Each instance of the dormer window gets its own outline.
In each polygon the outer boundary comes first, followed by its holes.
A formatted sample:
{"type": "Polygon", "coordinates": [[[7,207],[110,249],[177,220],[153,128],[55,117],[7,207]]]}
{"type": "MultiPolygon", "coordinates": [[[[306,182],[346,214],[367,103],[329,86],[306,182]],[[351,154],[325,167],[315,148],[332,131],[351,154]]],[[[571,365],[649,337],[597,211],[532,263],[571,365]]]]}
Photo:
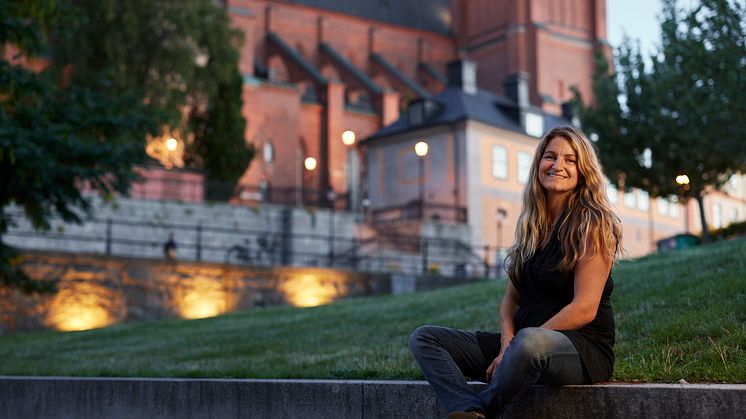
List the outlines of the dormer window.
{"type": "Polygon", "coordinates": [[[541,115],[536,113],[530,112],[526,112],[524,118],[525,132],[529,135],[536,137],[541,137],[544,131],[543,119],[541,115]]]}
{"type": "Polygon", "coordinates": [[[422,101],[417,101],[410,104],[408,113],[409,121],[410,126],[416,126],[421,125],[424,121],[424,107],[422,101]]]}
{"type": "Polygon", "coordinates": [[[424,99],[415,101],[409,104],[408,117],[410,126],[416,126],[421,125],[436,115],[441,110],[441,106],[438,102],[428,99],[424,99]]]}

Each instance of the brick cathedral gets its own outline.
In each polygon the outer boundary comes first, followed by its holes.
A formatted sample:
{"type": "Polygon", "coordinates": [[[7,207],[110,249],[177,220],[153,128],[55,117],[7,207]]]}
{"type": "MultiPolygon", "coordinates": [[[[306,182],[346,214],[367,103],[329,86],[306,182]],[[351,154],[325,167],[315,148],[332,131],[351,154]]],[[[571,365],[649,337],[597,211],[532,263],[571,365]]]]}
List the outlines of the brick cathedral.
{"type": "Polygon", "coordinates": [[[594,50],[606,47],[605,0],[226,0],[225,4],[234,26],[244,32],[240,69],[244,77],[244,114],[247,120],[246,140],[255,146],[257,154],[241,180],[241,200],[265,200],[288,204],[324,200],[327,195],[344,197],[356,183],[353,173],[365,169],[349,156],[360,142],[398,119],[413,101],[429,98],[444,90],[449,83],[448,64],[463,59],[476,64],[476,85],[497,95],[522,95],[530,106],[544,113],[561,115],[563,103],[571,98],[570,88],[575,85],[586,98],[590,93],[594,50]],[[352,146],[343,144],[342,133],[352,131],[358,141],[352,146]],[[316,166],[306,164],[310,157],[316,166]]]}

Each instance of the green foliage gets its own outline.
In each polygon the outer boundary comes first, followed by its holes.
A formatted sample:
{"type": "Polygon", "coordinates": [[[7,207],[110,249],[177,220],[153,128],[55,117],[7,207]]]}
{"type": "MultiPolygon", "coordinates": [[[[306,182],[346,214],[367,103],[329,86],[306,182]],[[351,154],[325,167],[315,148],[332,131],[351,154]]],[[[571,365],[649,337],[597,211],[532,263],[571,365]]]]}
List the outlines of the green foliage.
{"type": "MultiPolygon", "coordinates": [[[[171,320],[122,324],[98,330],[62,333],[47,331],[0,337],[0,374],[40,375],[299,378],[423,379],[407,348],[407,337],[417,327],[424,324],[436,324],[466,329],[499,330],[498,303],[505,288],[505,281],[485,281],[474,284],[406,295],[357,298],[313,308],[278,307],[250,310],[202,320],[171,320]]],[[[615,290],[612,296],[617,326],[615,381],[676,382],[681,379],[691,382],[746,382],[746,262],[746,239],[716,243],[655,255],[636,261],[625,261],[614,269],[615,290]]]]}
{"type": "MultiPolygon", "coordinates": [[[[125,194],[135,177],[132,167],[145,162],[145,140],[147,133],[156,134],[167,124],[182,131],[187,142],[187,161],[207,171],[211,178],[234,182],[244,171],[252,156],[244,141],[245,123],[241,114],[242,79],[238,71],[239,32],[230,28],[226,11],[211,0],[168,1],[68,0],[8,0],[0,8],[0,46],[12,44],[28,57],[42,55],[49,65],[45,71],[35,72],[6,60],[4,48],[0,49],[0,190],[0,239],[12,221],[3,209],[12,204],[20,206],[36,228],[49,229],[48,218],[56,213],[66,221],[78,222],[89,213],[89,202],[80,190],[86,188],[98,191],[105,199],[115,193],[125,194]]],[[[0,242],[0,284],[12,284],[28,290],[34,289],[32,282],[15,267],[13,251],[0,242]]]]}
{"type": "Polygon", "coordinates": [[[254,155],[254,149],[243,142],[245,125],[241,111],[243,78],[236,67],[228,80],[219,83],[217,87],[217,95],[221,100],[215,102],[203,112],[194,112],[191,116],[190,121],[196,140],[187,146],[186,164],[193,166],[208,169],[208,175],[211,180],[226,182],[234,182],[245,170],[254,155]]]}
{"type": "MultiPolygon", "coordinates": [[[[11,203],[22,207],[27,217],[36,228],[49,229],[48,219],[55,213],[67,221],[79,222],[89,209],[88,200],[80,193],[83,186],[107,195],[126,192],[133,178],[132,165],[144,161],[144,140],[146,132],[156,130],[151,118],[158,112],[128,92],[111,92],[104,80],[91,78],[89,83],[61,83],[60,73],[53,68],[37,73],[0,58],[0,166],[0,239],[12,222],[4,210],[11,203]]],[[[48,29],[41,25],[52,25],[58,12],[53,3],[40,1],[13,1],[1,13],[0,45],[12,42],[30,57],[45,50],[44,41],[48,29]]],[[[0,242],[0,285],[13,285],[29,291],[41,289],[18,270],[14,251],[0,242]]]]}
{"type": "Polygon", "coordinates": [[[212,180],[235,181],[245,170],[254,154],[244,141],[245,122],[241,113],[242,101],[242,78],[238,70],[238,47],[241,41],[241,32],[230,27],[228,14],[212,0],[166,1],[137,0],[63,0],[71,23],[58,26],[55,36],[55,61],[61,66],[72,64],[75,69],[72,79],[86,81],[104,74],[110,83],[110,90],[117,92],[132,92],[164,113],[165,118],[159,121],[181,131],[186,144],[185,162],[194,167],[206,170],[212,180]]]}
{"type": "Polygon", "coordinates": [[[746,121],[746,63],[746,8],[740,3],[727,0],[702,0],[698,6],[686,13],[677,9],[675,0],[665,2],[662,24],[662,46],[658,54],[650,57],[653,66],[647,66],[638,48],[627,39],[617,51],[615,72],[611,72],[604,56],[599,54],[593,81],[594,102],[583,105],[581,96],[576,91],[576,103],[580,105],[580,118],[586,130],[599,136],[597,144],[605,169],[612,179],[624,179],[624,187],[640,187],[655,196],[678,194],[697,199],[701,206],[702,195],[709,187],[720,188],[733,172],[746,171],[746,138],[739,122],[746,121]],[[687,190],[680,189],[674,179],[681,174],[685,174],[691,179],[687,190]],[[650,154],[652,164],[645,165],[646,149],[650,154]]]}
{"type": "Polygon", "coordinates": [[[712,233],[713,236],[720,239],[726,239],[735,238],[741,236],[746,236],[746,221],[739,222],[734,222],[724,227],[714,230],[712,233]]]}

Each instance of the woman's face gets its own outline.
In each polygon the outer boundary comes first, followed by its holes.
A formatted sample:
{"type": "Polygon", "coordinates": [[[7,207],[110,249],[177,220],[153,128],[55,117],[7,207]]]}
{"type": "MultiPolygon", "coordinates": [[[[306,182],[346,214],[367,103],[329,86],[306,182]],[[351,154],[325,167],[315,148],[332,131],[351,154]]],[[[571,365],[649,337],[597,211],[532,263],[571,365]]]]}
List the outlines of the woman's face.
{"type": "Polygon", "coordinates": [[[556,137],[550,140],[540,160],[538,174],[540,183],[548,194],[557,193],[563,195],[572,191],[576,188],[578,182],[577,155],[568,140],[562,137],[556,137]]]}

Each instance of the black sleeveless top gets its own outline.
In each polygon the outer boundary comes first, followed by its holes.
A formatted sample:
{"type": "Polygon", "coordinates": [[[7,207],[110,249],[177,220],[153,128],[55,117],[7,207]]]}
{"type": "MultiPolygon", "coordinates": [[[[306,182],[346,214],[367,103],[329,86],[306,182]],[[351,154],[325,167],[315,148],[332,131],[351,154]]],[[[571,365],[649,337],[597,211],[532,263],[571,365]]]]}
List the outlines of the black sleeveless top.
{"type": "MultiPolygon", "coordinates": [[[[572,301],[574,294],[574,271],[559,271],[557,267],[563,256],[558,234],[559,221],[553,229],[550,239],[544,249],[537,250],[536,254],[524,264],[524,277],[514,285],[519,293],[518,308],[514,318],[516,331],[528,327],[539,327],[572,301]]],[[[611,295],[614,287],[612,277],[609,273],[602,295],[596,316],[592,322],[578,330],[560,331],[572,341],[592,382],[606,381],[611,377],[614,361],[613,347],[615,340],[615,326],[611,301],[611,295]]]]}

